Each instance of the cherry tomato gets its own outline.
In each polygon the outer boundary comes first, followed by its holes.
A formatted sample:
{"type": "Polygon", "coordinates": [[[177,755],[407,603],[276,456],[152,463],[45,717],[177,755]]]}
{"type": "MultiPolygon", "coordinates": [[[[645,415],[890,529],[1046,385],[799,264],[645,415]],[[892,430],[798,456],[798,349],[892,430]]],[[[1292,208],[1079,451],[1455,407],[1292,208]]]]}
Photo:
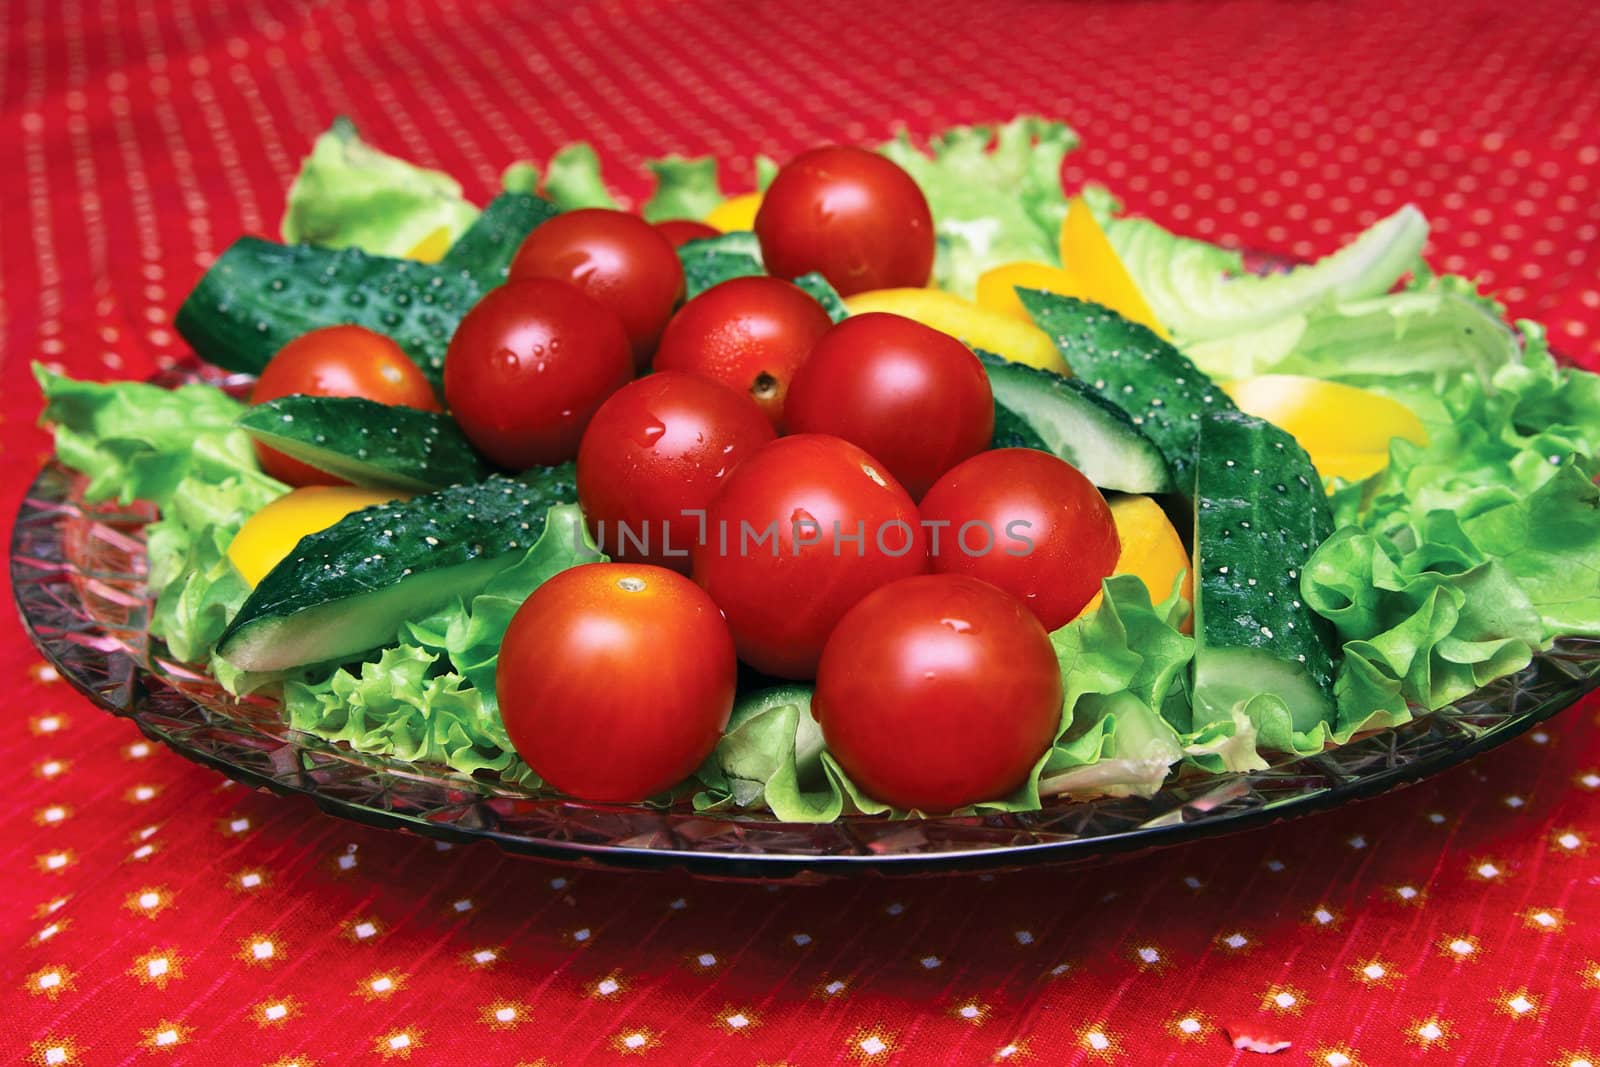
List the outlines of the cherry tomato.
{"type": "Polygon", "coordinates": [[[795,277],[813,271],[820,272],[843,296],[874,289],[926,286],[931,272],[935,249],[935,232],[928,202],[914,180],[898,165],[876,152],[853,146],[826,146],[805,151],[781,168],[763,197],[754,225],[768,272],[781,277],[795,277]]]}
{"type": "Polygon", "coordinates": [[[615,314],[577,287],[564,281],[540,279],[508,283],[489,291],[463,318],[448,346],[444,371],[445,396],[451,410],[470,441],[495,462],[517,470],[574,459],[585,427],[602,402],[632,377],[633,365],[627,339],[615,314]]]}
{"type": "Polygon", "coordinates": [[[710,377],[751,396],[776,428],[782,428],[785,398],[790,381],[817,341],[833,324],[817,300],[793,284],[774,277],[757,276],[729,279],[690,299],[669,322],[653,362],[657,370],[680,370],[710,377]]]}
{"type": "Polygon", "coordinates": [[[725,613],[741,658],[756,669],[777,677],[812,678],[825,641],[838,619],[866,593],[895,579],[925,572],[929,563],[915,503],[874,458],[842,439],[821,435],[797,435],[776,440],[745,461],[725,482],[708,507],[705,541],[692,548],[693,576],[725,613]]]}
{"type": "MultiPolygon", "coordinates": [[[[291,394],[366,398],[380,403],[439,411],[439,402],[422,372],[389,337],[357,325],[338,325],[311,330],[284,345],[265,366],[251,393],[253,405],[291,394]]],[[[347,482],[257,443],[255,450],[265,472],[292,486],[343,485],[347,482]]]]}
{"type": "Polygon", "coordinates": [[[688,776],[711,752],[728,721],[734,699],[737,667],[733,645],[721,614],[704,592],[683,576],[661,568],[638,564],[596,563],[564,570],[538,587],[515,614],[502,641],[496,675],[496,693],[504,726],[518,754],[546,781],[574,797],[597,802],[636,802],[665,790],[688,776]]]}
{"type": "Polygon", "coordinates": [[[922,499],[921,511],[932,547],[935,572],[967,574],[990,582],[1025,602],[1051,632],[1073,619],[1100,589],[1102,579],[1113,573],[1121,548],[1113,516],[1100,492],[1071,464],[1047,453],[1030,449],[1003,449],[980,453],[946,473],[922,499]]]}
{"type": "Polygon", "coordinates": [[[671,219],[658,221],[653,224],[660,233],[676,248],[692,240],[699,240],[719,236],[722,231],[704,222],[688,219],[671,219]]]}
{"type": "Polygon", "coordinates": [[[773,428],[752,400],[717,382],[679,371],[660,371],[626,385],[603,404],[590,423],[577,454],[578,497],[598,544],[613,559],[653,563],[688,573],[689,549],[699,535],[701,515],[721,483],[742,461],[776,437],[773,428]]]}
{"type": "Polygon", "coordinates": [[[1053,742],[1064,708],[1060,667],[1046,631],[1020,601],[985,582],[959,575],[924,575],[885,585],[861,600],[838,624],[823,651],[812,707],[830,753],[869,796],[898,808],[940,812],[1005,796],[1019,787],[1053,742]]]}
{"type": "Polygon", "coordinates": [[[545,278],[572,282],[617,314],[627,335],[637,368],[646,367],[666,324],[684,293],[684,274],[673,245],[660,231],[634,214],[592,207],[560,214],[537,226],[522,243],[511,263],[508,276],[511,281],[545,278]]]}
{"type": "Polygon", "coordinates": [[[978,359],[961,341],[907,318],[887,313],[867,313],[844,320],[825,333],[794,377],[785,405],[785,428],[794,433],[828,433],[847,439],[881,461],[914,498],[920,498],[947,469],[989,447],[993,433],[994,403],[988,377],[978,359]]]}

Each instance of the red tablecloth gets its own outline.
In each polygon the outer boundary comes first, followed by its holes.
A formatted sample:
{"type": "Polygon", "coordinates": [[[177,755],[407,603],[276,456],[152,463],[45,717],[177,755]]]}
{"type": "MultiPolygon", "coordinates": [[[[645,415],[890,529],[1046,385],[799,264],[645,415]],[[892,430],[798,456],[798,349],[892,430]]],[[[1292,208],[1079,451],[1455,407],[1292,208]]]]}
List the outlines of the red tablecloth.
{"type": "MultiPolygon", "coordinates": [[[[0,809],[0,1060],[13,1063],[612,1063],[1251,1063],[1224,1031],[1292,1041],[1281,1062],[1323,1064],[1600,1064],[1600,740],[1594,703],[1488,757],[1426,785],[1330,815],[1091,871],[779,889],[566,869],[364,829],[231,784],[158,748],[76,696],[40,664],[7,611],[0,620],[1,750],[11,783],[0,809]]],[[[581,137],[595,143],[617,188],[642,194],[641,160],[664,152],[719,153],[748,181],[753,151],[782,155],[809,143],[1044,112],[1070,119],[1086,137],[1065,178],[1104,178],[1137,210],[1197,235],[1311,254],[1409,199],[1434,218],[1433,261],[1486,279],[1516,313],[1546,320],[1558,347],[1600,365],[1600,7],[1588,2],[915,5],[867,16],[858,4],[601,3],[533,6],[432,0],[336,4],[17,0],[4,5],[0,176],[3,507],[7,519],[45,446],[25,365],[36,356],[91,376],[141,376],[182,351],[169,316],[199,270],[240,231],[274,232],[285,186],[314,135],[342,111],[381,146],[453,172],[484,197],[504,164],[581,137]]]]}

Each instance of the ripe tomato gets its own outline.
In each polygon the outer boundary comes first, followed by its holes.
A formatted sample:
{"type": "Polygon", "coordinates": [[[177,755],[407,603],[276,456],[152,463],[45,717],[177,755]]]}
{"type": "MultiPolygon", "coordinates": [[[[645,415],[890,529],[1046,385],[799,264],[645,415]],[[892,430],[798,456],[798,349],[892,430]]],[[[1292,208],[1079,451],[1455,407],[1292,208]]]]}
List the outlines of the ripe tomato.
{"type": "Polygon", "coordinates": [[[634,214],[594,207],[560,214],[537,226],[523,242],[509,266],[509,281],[543,278],[572,282],[618,315],[632,348],[635,365],[641,369],[648,365],[662,331],[684,293],[684,274],[673,245],[657,229],[634,214]]]}
{"type": "Polygon", "coordinates": [[[795,277],[812,271],[821,272],[842,296],[875,289],[926,286],[931,272],[935,249],[935,233],[928,203],[914,179],[895,163],[876,152],[852,146],[826,146],[809,150],[789,161],[777,174],[763,197],[754,225],[768,272],[781,277],[795,277]]]}
{"type": "Polygon", "coordinates": [[[688,219],[668,219],[652,223],[657,229],[676,249],[691,240],[699,240],[719,236],[722,231],[704,222],[688,219]]]}
{"type": "Polygon", "coordinates": [[[559,463],[574,458],[586,425],[603,401],[632,377],[633,365],[627,340],[617,316],[577,287],[564,281],[540,279],[508,283],[490,291],[463,318],[448,347],[443,373],[448,405],[470,441],[495,462],[514,469],[559,463]]]}
{"type": "Polygon", "coordinates": [[[496,674],[496,693],[504,726],[518,754],[546,781],[574,797],[597,802],[636,802],[667,789],[689,775],[711,752],[728,721],[734,699],[737,665],[727,627],[713,602],[687,578],[665,569],[637,564],[596,563],[561,571],[535,590],[513,617],[502,642],[496,674]]]}
{"type": "Polygon", "coordinates": [[[842,439],[821,435],[799,435],[778,439],[747,459],[725,482],[707,509],[706,539],[692,549],[693,576],[725,613],[741,658],[755,669],[781,678],[812,678],[826,638],[839,618],[863,596],[882,584],[927,570],[926,549],[915,503],[874,458],[842,439]]]}
{"type": "Polygon", "coordinates": [[[936,572],[965,574],[984,579],[1023,600],[1049,631],[1073,619],[1100,589],[1102,579],[1113,572],[1121,549],[1113,516],[1100,492],[1071,464],[1047,453],[1030,449],[1003,449],[980,453],[946,473],[923,498],[921,512],[932,542],[933,568],[936,572]]]}
{"type": "MultiPolygon", "coordinates": [[[[439,411],[438,401],[424,374],[390,338],[358,325],[338,325],[311,330],[286,344],[268,361],[253,389],[250,403],[259,403],[293,394],[366,398],[380,403],[439,411]]],[[[343,485],[347,482],[257,443],[256,452],[264,471],[292,486],[343,485]]]]}
{"type": "Polygon", "coordinates": [[[988,377],[977,357],[959,340],[909,319],[888,313],[868,313],[844,320],[825,333],[794,377],[785,405],[785,428],[794,433],[828,433],[847,439],[881,461],[914,498],[920,498],[949,468],[987,448],[993,435],[994,401],[988,377]]]}
{"type": "Polygon", "coordinates": [[[807,357],[814,343],[833,325],[830,317],[817,301],[795,285],[777,278],[758,276],[729,279],[692,298],[673,317],[661,339],[654,363],[656,370],[680,370],[710,377],[752,397],[775,426],[782,429],[785,397],[794,374],[807,357]]]}
{"type": "Polygon", "coordinates": [[[722,482],[743,460],[776,437],[772,427],[752,400],[712,380],[677,371],[660,371],[624,386],[600,407],[582,438],[577,461],[578,492],[585,515],[600,547],[614,559],[651,563],[688,573],[690,547],[699,536],[701,514],[722,482]]]}
{"type": "Polygon", "coordinates": [[[812,707],[830,753],[869,796],[898,808],[942,812],[980,801],[1000,799],[1021,785],[1054,740],[1063,711],[1063,686],[1057,658],[1046,631],[1018,600],[985,582],[959,575],[924,575],[885,585],[864,598],[839,621],[823,652],[812,707]]]}

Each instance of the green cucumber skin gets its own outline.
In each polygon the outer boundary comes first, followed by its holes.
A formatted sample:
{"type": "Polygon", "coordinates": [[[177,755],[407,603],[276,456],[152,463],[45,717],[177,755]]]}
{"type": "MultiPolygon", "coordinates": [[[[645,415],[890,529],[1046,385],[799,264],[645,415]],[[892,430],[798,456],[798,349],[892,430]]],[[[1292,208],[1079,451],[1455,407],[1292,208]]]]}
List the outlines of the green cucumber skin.
{"type": "Polygon", "coordinates": [[[835,323],[843,321],[850,313],[842,298],[834,287],[820,273],[812,272],[793,279],[794,284],[816,299],[835,323]]]}
{"type": "Polygon", "coordinates": [[[1135,425],[1162,449],[1178,485],[1187,486],[1192,477],[1196,441],[1201,418],[1210,412],[1238,410],[1230,398],[1178,349],[1141,324],[1135,323],[1100,305],[1061,295],[1018,287],[1017,293],[1036,325],[1047,333],[1076,375],[1129,415],[1135,425]]]}
{"type": "MultiPolygon", "coordinates": [[[[1291,706],[1298,728],[1305,729],[1332,704],[1337,642],[1327,622],[1302,602],[1299,579],[1307,559],[1334,530],[1332,514],[1321,480],[1306,453],[1288,433],[1260,419],[1236,411],[1213,413],[1201,418],[1195,472],[1195,541],[1193,567],[1196,578],[1196,704],[1207,702],[1204,662],[1209,650],[1229,653],[1247,649],[1305,678],[1309,686],[1291,706]]],[[[1233,688],[1244,682],[1236,666],[1226,684],[1233,688]]]]}
{"type": "Polygon", "coordinates": [[[485,291],[506,282],[510,263],[526,237],[538,226],[560,212],[555,205],[540,197],[524,193],[502,192],[491,201],[472,225],[449,249],[440,261],[440,267],[465,271],[485,291]]]}
{"type": "Polygon", "coordinates": [[[989,449],[1024,448],[1050,452],[1047,444],[1032,428],[1028,422],[998,400],[995,400],[994,428],[989,449]]]}
{"type": "Polygon", "coordinates": [[[490,471],[453,419],[444,413],[381,403],[357,397],[326,397],[295,394],[264,402],[247,410],[236,423],[255,439],[294,458],[360,485],[424,492],[483,479],[490,471]]]}
{"type": "Polygon", "coordinates": [[[713,237],[690,241],[679,247],[678,253],[685,275],[685,300],[689,299],[722,282],[738,277],[761,275],[765,273],[759,245],[754,234],[748,231],[734,231],[713,237]]]}
{"type": "Polygon", "coordinates": [[[247,670],[278,670],[308,662],[339,661],[368,650],[373,633],[390,640],[404,620],[428,613],[455,596],[470,596],[493,576],[494,567],[469,567],[482,561],[513,560],[541,537],[550,506],[576,501],[575,469],[570,463],[513,478],[497,475],[477,484],[456,486],[405,501],[364,509],[300,541],[290,555],[263,578],[218,641],[218,655],[247,670]],[[464,568],[463,581],[426,599],[394,595],[418,579],[451,568],[464,568]],[[363,600],[383,593],[395,616],[376,621],[362,615],[363,600]],[[317,633],[307,634],[297,623],[313,612],[318,620],[317,633]],[[344,626],[344,617],[353,617],[359,626],[344,626]],[[296,652],[286,657],[282,650],[286,645],[296,652]]]}
{"type": "Polygon", "coordinates": [[[989,377],[997,405],[993,447],[1029,447],[1052,453],[1074,464],[1097,486],[1122,492],[1156,494],[1172,492],[1177,487],[1164,453],[1136,426],[1128,414],[1085,383],[1043,369],[1026,366],[982,350],[975,350],[989,377]]]}
{"type": "Polygon", "coordinates": [[[482,294],[483,288],[468,272],[457,268],[371,255],[356,248],[332,250],[305,245],[285,246],[250,236],[235,241],[200,279],[175,316],[174,326],[200,357],[226,370],[258,374],[283,345],[312,329],[339,324],[358,324],[390,337],[416,363],[437,391],[441,390],[445,354],[456,325],[482,294]]]}

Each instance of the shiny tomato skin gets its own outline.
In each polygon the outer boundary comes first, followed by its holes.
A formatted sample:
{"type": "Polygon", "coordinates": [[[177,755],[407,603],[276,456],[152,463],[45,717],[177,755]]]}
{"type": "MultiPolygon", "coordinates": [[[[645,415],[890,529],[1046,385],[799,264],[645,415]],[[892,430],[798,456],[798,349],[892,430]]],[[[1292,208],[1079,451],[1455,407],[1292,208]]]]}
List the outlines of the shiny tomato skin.
{"type": "Polygon", "coordinates": [[[801,153],[782,167],[764,194],[754,225],[768,273],[789,279],[813,271],[821,273],[843,296],[876,289],[926,286],[930,276],[935,253],[935,232],[927,199],[906,170],[876,152],[853,146],[824,146],[801,153]]]}
{"type": "Polygon", "coordinates": [[[926,575],[901,580],[867,595],[840,620],[822,655],[812,707],[830,753],[867,795],[897,808],[939,812],[1006,796],[1023,783],[1058,731],[1064,702],[1060,667],[1047,633],[1019,600],[978,579],[956,575],[926,575]]]}
{"type": "Polygon", "coordinates": [[[490,291],[464,316],[448,346],[444,371],[445,394],[450,409],[471,442],[492,460],[513,470],[559,463],[575,457],[585,428],[599,405],[632,377],[633,363],[626,336],[615,314],[577,287],[565,281],[538,279],[508,283],[490,291]]]}
{"type": "MultiPolygon", "coordinates": [[[[338,397],[360,397],[381,403],[433,411],[440,410],[438,399],[423,373],[391,338],[358,325],[336,325],[312,330],[285,344],[267,364],[253,388],[250,398],[252,405],[292,394],[338,397]]],[[[258,443],[254,448],[265,472],[292,486],[345,485],[345,481],[258,443]]]]}
{"type": "Polygon", "coordinates": [[[844,440],[824,435],[797,435],[778,439],[751,456],[727,479],[707,509],[706,540],[692,549],[693,576],[725,613],[741,659],[759,671],[785,679],[812,678],[826,638],[840,617],[862,597],[883,584],[927,570],[926,549],[915,504],[876,460],[844,440]]]}
{"type": "Polygon", "coordinates": [[[853,442],[884,463],[913,497],[919,500],[944,472],[988,447],[993,436],[994,400],[988,377],[977,357],[959,340],[907,318],[887,313],[868,313],[845,319],[824,334],[793,378],[785,405],[785,428],[794,433],[829,433],[853,442]]]}
{"type": "Polygon", "coordinates": [[[496,672],[496,693],[504,725],[516,751],[536,773],[562,792],[587,801],[625,803],[641,801],[682,781],[710,754],[727,723],[734,700],[737,668],[733,644],[721,614],[703,591],[677,572],[639,564],[597,563],[567,569],[540,585],[516,612],[503,640],[496,672]]]}
{"type": "Polygon", "coordinates": [[[940,541],[933,554],[933,571],[968,575],[988,581],[1022,600],[1051,632],[1075,618],[1114,570],[1121,548],[1113,516],[1100,491],[1071,464],[1045,452],[1017,448],[983,452],[946,473],[923,498],[921,508],[926,524],[945,524],[929,533],[940,541]],[[969,531],[965,550],[960,542],[960,530],[967,523],[976,523],[969,531]]]}
{"type": "Polygon", "coordinates": [[[673,244],[655,227],[634,214],[607,209],[591,208],[562,213],[537,226],[523,242],[509,266],[509,281],[545,278],[571,282],[612,310],[620,320],[631,345],[637,369],[647,367],[662,331],[684,294],[684,274],[673,244]]]}
{"type": "Polygon", "coordinates": [[[720,236],[721,231],[705,222],[689,219],[669,219],[653,222],[656,229],[676,248],[692,240],[699,240],[720,236]]]}
{"type": "Polygon", "coordinates": [[[715,381],[679,371],[659,371],[625,385],[599,408],[584,435],[577,458],[577,480],[580,504],[599,545],[612,559],[653,564],[688,573],[689,550],[700,530],[699,517],[718,488],[740,463],[776,437],[770,423],[751,399],[715,381]]]}
{"type": "Polygon", "coordinates": [[[782,430],[785,399],[790,382],[818,339],[834,324],[817,300],[791,283],[774,277],[756,276],[729,279],[693,297],[676,313],[664,333],[653,364],[657,370],[681,370],[710,377],[751,396],[776,428],[782,430]]]}

